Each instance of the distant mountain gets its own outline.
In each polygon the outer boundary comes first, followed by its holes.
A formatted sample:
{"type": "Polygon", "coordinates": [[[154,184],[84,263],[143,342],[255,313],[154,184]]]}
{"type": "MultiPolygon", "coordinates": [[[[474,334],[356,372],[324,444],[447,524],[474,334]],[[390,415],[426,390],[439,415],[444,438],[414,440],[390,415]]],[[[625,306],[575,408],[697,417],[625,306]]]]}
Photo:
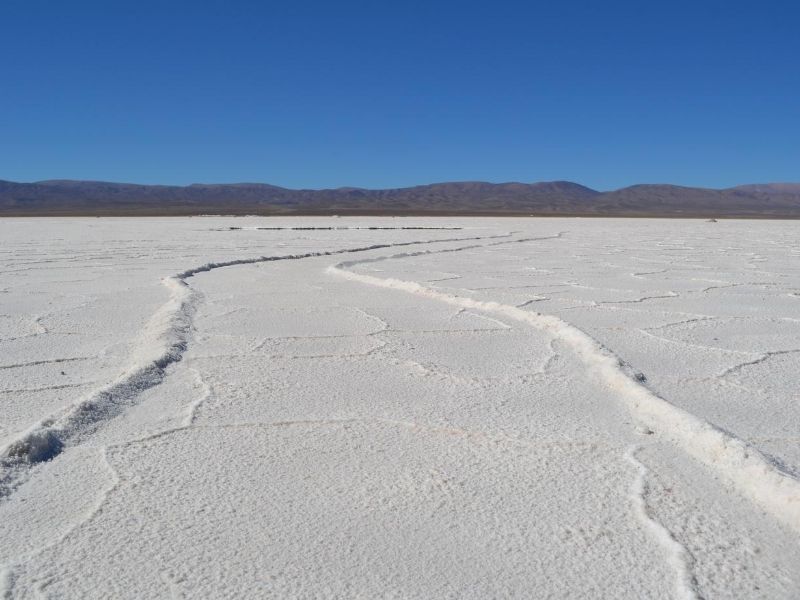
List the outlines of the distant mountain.
{"type": "Polygon", "coordinates": [[[800,183],[753,184],[718,190],[667,185],[636,185],[609,192],[601,192],[567,181],[528,183],[449,182],[403,188],[375,190],[353,187],[320,190],[290,189],[258,183],[218,184],[194,184],[186,186],[143,185],[93,181],[56,180],[23,183],[0,180],[0,215],[161,215],[228,214],[294,215],[311,214],[412,215],[515,215],[644,216],[800,218],[800,183]]]}

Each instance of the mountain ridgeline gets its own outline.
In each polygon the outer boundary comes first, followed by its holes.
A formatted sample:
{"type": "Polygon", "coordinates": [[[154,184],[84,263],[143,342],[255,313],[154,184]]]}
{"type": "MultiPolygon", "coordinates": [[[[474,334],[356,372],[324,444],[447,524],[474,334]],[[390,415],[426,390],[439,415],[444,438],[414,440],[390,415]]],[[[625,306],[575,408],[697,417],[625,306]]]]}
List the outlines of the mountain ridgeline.
{"type": "Polygon", "coordinates": [[[724,189],[693,188],[670,185],[636,185],[609,192],[600,192],[575,183],[563,181],[528,183],[451,182],[403,188],[374,190],[361,188],[311,189],[291,189],[256,183],[221,184],[194,184],[186,186],[142,185],[91,181],[53,180],[30,183],[19,183],[0,180],[0,216],[116,215],[120,216],[221,214],[236,215],[485,215],[690,217],[800,218],[800,183],[782,183],[747,185],[724,189]]]}

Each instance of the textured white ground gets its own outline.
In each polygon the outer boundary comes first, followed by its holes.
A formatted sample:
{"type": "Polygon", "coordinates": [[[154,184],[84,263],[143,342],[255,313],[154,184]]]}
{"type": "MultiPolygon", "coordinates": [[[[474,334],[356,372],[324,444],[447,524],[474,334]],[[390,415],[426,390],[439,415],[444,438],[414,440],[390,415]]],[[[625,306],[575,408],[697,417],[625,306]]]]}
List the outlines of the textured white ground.
{"type": "Polygon", "coordinates": [[[491,597],[720,598],[799,598],[800,587],[800,236],[795,222],[567,219],[145,218],[141,219],[0,219],[0,597],[127,598],[491,597]]]}

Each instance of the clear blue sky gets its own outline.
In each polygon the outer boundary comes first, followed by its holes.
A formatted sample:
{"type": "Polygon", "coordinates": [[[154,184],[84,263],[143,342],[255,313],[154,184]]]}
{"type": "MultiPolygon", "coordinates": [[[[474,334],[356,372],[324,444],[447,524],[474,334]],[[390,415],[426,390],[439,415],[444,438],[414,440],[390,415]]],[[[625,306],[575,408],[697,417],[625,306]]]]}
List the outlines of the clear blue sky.
{"type": "Polygon", "coordinates": [[[800,181],[800,3],[793,1],[591,1],[504,2],[370,1],[288,2],[107,0],[103,2],[3,0],[0,13],[0,179],[30,181],[48,178],[96,179],[150,183],[262,181],[291,187],[391,187],[447,180],[529,181],[567,179],[605,190],[642,181],[721,187],[747,182],[800,181]]]}

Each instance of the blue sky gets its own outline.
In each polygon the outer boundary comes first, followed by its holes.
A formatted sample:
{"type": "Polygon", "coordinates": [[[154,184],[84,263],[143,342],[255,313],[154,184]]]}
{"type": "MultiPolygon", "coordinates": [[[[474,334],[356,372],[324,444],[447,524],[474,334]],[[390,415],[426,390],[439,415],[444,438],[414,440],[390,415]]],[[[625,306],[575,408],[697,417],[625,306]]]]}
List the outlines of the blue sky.
{"type": "Polygon", "coordinates": [[[447,180],[529,181],[567,179],[605,190],[647,181],[719,187],[749,182],[800,181],[800,3],[784,1],[556,2],[367,2],[71,1],[3,0],[0,13],[0,179],[28,181],[50,178],[95,179],[152,183],[262,181],[290,187],[393,187],[447,180]]]}

